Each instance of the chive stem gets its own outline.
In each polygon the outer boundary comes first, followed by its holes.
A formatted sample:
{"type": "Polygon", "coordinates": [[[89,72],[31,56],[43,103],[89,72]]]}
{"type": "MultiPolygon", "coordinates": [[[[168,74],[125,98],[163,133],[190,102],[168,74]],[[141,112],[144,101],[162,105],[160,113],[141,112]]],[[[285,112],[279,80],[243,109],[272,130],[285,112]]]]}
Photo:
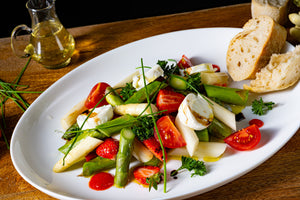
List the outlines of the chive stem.
{"type": "MultiPolygon", "coordinates": [[[[164,174],[164,193],[166,193],[167,174],[166,167],[166,158],[164,149],[161,138],[159,132],[154,116],[153,111],[151,105],[150,107],[150,111],[152,119],[154,124],[155,130],[156,130],[160,145],[162,149],[163,157],[164,174]]],[[[144,84],[147,100],[148,104],[150,105],[151,103],[147,87],[145,77],[145,75],[143,63],[143,59],[141,57],[141,65],[143,77],[144,84]]]]}

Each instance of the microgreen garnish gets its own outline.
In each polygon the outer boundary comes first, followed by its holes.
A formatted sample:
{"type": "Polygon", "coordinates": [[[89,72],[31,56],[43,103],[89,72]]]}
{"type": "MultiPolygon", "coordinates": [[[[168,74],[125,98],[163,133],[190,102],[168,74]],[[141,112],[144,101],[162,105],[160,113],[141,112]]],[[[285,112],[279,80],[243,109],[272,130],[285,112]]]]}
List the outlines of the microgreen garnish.
{"type": "MultiPolygon", "coordinates": [[[[161,148],[164,149],[160,134],[158,128],[156,124],[156,120],[153,114],[153,111],[151,106],[150,106],[151,102],[150,99],[149,94],[146,83],[145,74],[143,63],[143,59],[141,59],[141,63],[143,78],[144,83],[145,87],[146,95],[149,108],[150,107],[150,111],[151,115],[154,125],[159,141],[161,148]]],[[[164,175],[164,193],[166,193],[167,174],[166,167],[166,159],[165,151],[162,151],[163,155],[163,159],[164,175]]]]}
{"type": "Polygon", "coordinates": [[[195,176],[196,175],[202,176],[206,174],[207,171],[203,161],[196,160],[190,157],[188,157],[182,156],[181,159],[182,163],[181,168],[180,166],[177,170],[173,170],[171,173],[171,176],[173,176],[177,175],[178,171],[182,170],[183,169],[187,169],[189,171],[195,170],[194,171],[191,175],[191,177],[195,176]]]}
{"type": "Polygon", "coordinates": [[[266,114],[268,110],[272,110],[274,105],[275,105],[275,103],[271,101],[272,102],[264,102],[261,96],[259,100],[257,100],[255,99],[252,103],[252,111],[253,113],[261,116],[261,115],[265,115],[266,114]]]}

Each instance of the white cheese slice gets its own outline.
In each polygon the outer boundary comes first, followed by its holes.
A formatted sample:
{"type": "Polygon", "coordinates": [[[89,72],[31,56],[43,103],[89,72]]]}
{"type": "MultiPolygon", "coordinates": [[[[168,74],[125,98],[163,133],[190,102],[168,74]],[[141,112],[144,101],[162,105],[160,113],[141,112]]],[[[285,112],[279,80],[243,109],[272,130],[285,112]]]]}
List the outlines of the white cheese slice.
{"type": "Polygon", "coordinates": [[[204,72],[215,72],[215,71],[211,63],[204,63],[194,66],[184,69],[180,70],[180,74],[183,76],[185,76],[186,73],[190,75],[197,73],[204,72]]]}
{"type": "MultiPolygon", "coordinates": [[[[95,108],[93,112],[89,117],[85,123],[82,129],[82,130],[91,129],[95,128],[96,126],[104,123],[112,119],[114,114],[113,111],[113,109],[111,105],[105,105],[98,108],[95,108]]],[[[77,117],[77,123],[79,127],[81,127],[86,118],[88,114],[82,114],[77,117]]]]}
{"type": "Polygon", "coordinates": [[[189,93],[185,98],[179,107],[178,112],[178,116],[181,122],[185,125],[193,129],[197,130],[201,130],[207,128],[211,123],[214,117],[212,108],[209,104],[202,96],[193,94],[194,93],[189,93]]]}
{"type": "MultiPolygon", "coordinates": [[[[152,82],[161,76],[165,75],[163,69],[158,65],[156,65],[150,69],[146,72],[145,71],[145,76],[146,84],[148,84],[152,82]]],[[[133,80],[132,84],[134,88],[136,88],[138,90],[144,87],[144,83],[143,76],[144,75],[141,74],[133,76],[132,80],[133,80]]]]}

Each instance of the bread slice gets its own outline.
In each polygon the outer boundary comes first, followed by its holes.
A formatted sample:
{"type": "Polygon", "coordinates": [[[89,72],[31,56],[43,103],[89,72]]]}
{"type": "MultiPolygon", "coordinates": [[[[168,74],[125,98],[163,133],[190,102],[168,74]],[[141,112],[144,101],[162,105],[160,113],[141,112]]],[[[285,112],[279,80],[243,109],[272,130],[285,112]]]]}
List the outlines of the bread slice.
{"type": "Polygon", "coordinates": [[[269,62],[270,58],[273,53],[279,53],[285,43],[287,35],[286,29],[274,21],[271,17],[265,16],[260,16],[250,20],[245,24],[243,28],[244,30],[236,35],[230,42],[227,53],[226,62],[228,71],[234,81],[239,81],[247,79],[254,79],[257,72],[269,62]]]}
{"type": "Polygon", "coordinates": [[[273,54],[269,63],[266,67],[262,68],[261,71],[256,74],[256,79],[251,81],[250,82],[250,86],[244,84],[244,89],[251,90],[249,91],[260,93],[275,91],[284,89],[296,83],[300,78],[300,44],[292,52],[288,52],[283,54],[273,54]]]}
{"type": "Polygon", "coordinates": [[[287,22],[287,18],[291,0],[252,0],[251,3],[251,10],[252,18],[254,18],[263,15],[269,16],[278,23],[282,25],[283,25],[287,22]]]}

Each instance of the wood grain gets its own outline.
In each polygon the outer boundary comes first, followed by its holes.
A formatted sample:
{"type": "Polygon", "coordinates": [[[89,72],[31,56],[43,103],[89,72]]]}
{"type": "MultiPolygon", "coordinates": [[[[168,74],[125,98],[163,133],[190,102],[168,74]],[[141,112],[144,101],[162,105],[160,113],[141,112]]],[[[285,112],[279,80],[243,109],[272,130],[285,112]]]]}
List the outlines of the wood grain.
{"type": "MultiPolygon", "coordinates": [[[[184,13],[131,20],[88,26],[73,28],[69,30],[75,38],[76,44],[76,51],[69,66],[58,70],[49,70],[34,62],[30,63],[21,80],[20,84],[31,85],[27,90],[43,91],[60,78],[83,63],[107,51],[134,41],[155,35],[169,32],[187,29],[211,27],[241,27],[250,17],[250,4],[241,4],[237,5],[217,8],[184,13]]],[[[278,152],[274,156],[252,171],[234,181],[209,192],[190,198],[193,199],[268,199],[300,199],[300,131],[298,130],[291,140],[278,152]]],[[[26,182],[17,172],[12,164],[9,151],[2,140],[0,142],[0,199],[53,199],[53,198],[39,191],[26,182]]],[[[13,81],[27,61],[14,56],[11,50],[9,38],[2,38],[0,41],[0,79],[7,81],[13,81]]],[[[14,128],[23,112],[12,102],[8,101],[5,106],[5,118],[8,126],[5,129],[5,134],[10,138],[14,128]]],[[[38,94],[22,95],[31,104],[38,96],[38,94]]]]}

